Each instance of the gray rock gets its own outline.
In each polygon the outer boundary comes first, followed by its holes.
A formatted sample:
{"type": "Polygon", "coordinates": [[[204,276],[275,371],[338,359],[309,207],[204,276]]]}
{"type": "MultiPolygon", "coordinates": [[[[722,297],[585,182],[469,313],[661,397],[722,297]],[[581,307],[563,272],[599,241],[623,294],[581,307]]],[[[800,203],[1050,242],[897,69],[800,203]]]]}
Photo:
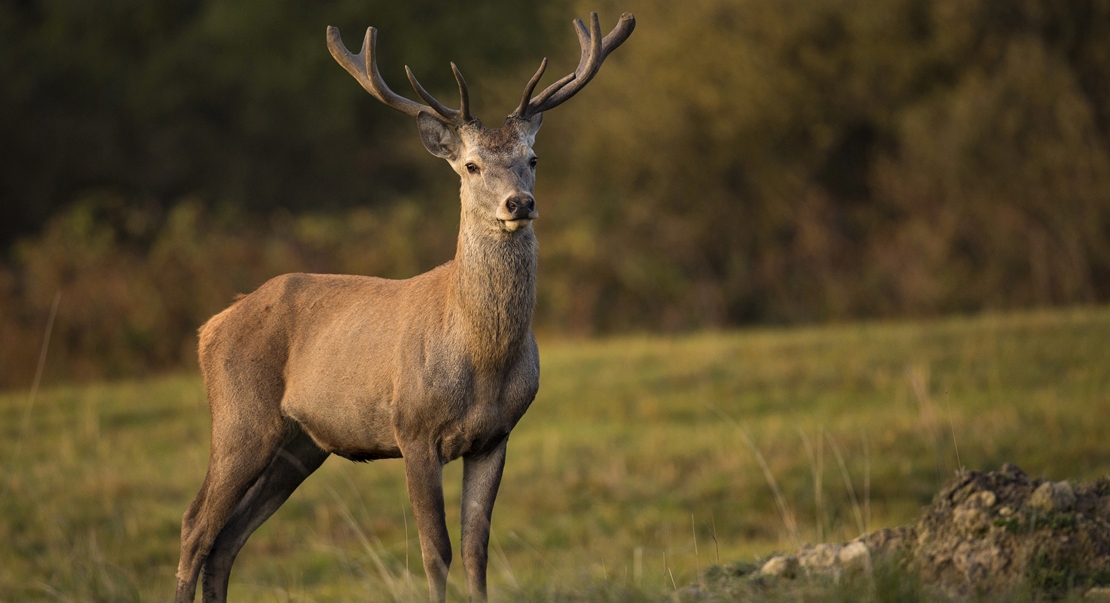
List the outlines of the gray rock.
{"type": "Polygon", "coordinates": [[[813,546],[808,546],[798,551],[797,556],[798,562],[801,567],[810,570],[826,573],[837,565],[839,552],[844,546],[839,544],[821,544],[813,546]]]}
{"type": "Polygon", "coordinates": [[[889,554],[903,551],[918,538],[914,526],[901,526],[894,528],[884,528],[857,538],[857,540],[863,542],[872,554],[889,554]]]}
{"type": "Polygon", "coordinates": [[[1066,480],[1059,482],[1045,482],[1034,491],[1027,501],[1029,507],[1045,513],[1057,513],[1070,511],[1075,507],[1076,497],[1074,490],[1066,480]]]}
{"type": "Polygon", "coordinates": [[[776,556],[767,561],[760,569],[760,573],[764,575],[782,577],[792,578],[796,576],[799,565],[798,558],[791,556],[776,556]]]}
{"type": "Polygon", "coordinates": [[[985,490],[978,494],[978,501],[981,506],[988,509],[993,507],[997,502],[997,497],[995,493],[989,490],[985,490]]]}
{"type": "Polygon", "coordinates": [[[841,565],[847,570],[865,570],[869,569],[871,564],[870,551],[867,546],[862,541],[857,539],[841,548],[838,555],[838,559],[841,565]]]}
{"type": "Polygon", "coordinates": [[[991,526],[991,517],[989,513],[983,509],[973,506],[968,505],[966,506],[960,506],[953,510],[952,516],[952,520],[957,529],[963,534],[971,536],[977,535],[988,530],[991,526]]]}

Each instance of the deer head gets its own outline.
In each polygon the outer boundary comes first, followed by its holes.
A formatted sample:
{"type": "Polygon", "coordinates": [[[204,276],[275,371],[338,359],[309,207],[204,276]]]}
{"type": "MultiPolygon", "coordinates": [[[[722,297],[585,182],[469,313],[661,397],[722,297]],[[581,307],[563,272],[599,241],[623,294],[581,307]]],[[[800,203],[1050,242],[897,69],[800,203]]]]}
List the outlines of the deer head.
{"type": "Polygon", "coordinates": [[[328,26],[327,34],[328,47],[333,57],[373,96],[388,106],[416,118],[422,142],[432,155],[445,159],[461,178],[463,213],[473,223],[501,233],[511,233],[530,228],[532,221],[538,218],[534,190],[537,157],[532,148],[544,112],[561,104],[577,93],[595,76],[606,56],[627,39],[635,27],[633,14],[625,12],[609,35],[602,37],[597,14],[591,13],[589,29],[579,18],[573,21],[581,47],[581,59],[575,71],[559,79],[533,98],[532,94],[547,66],[546,57],[525,88],[520,105],[507,117],[499,129],[487,129],[470,112],[467,84],[455,63],[450,64],[460,91],[460,107],[456,110],[445,106],[424,89],[406,65],[406,73],[413,88],[427,104],[417,103],[392,92],[382,79],[376,63],[377,29],[368,27],[360,53],[353,54],[343,45],[338,28],[328,26]]]}

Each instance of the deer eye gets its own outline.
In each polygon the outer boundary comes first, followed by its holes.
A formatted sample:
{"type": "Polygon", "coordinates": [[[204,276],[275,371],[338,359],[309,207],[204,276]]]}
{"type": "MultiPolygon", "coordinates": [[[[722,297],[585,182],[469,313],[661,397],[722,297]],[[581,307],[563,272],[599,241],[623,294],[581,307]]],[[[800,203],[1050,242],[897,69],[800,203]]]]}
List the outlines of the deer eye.
{"type": "Polygon", "coordinates": [[[465,165],[468,172],[472,174],[476,174],[480,171],[478,167],[475,163],[471,162],[465,165]]]}
{"type": "Polygon", "coordinates": [[[536,157],[532,157],[529,162],[530,167],[535,168],[538,162],[538,158],[536,157]]]}

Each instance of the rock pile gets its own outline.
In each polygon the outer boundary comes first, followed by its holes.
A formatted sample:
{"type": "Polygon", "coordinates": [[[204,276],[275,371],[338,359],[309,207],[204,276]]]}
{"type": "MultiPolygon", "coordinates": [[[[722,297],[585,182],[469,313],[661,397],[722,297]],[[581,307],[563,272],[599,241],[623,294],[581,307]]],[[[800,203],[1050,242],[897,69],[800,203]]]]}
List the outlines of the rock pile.
{"type": "Polygon", "coordinates": [[[759,574],[786,577],[817,574],[836,577],[855,568],[868,568],[876,556],[895,558],[925,581],[956,597],[988,592],[1002,592],[1024,583],[1043,591],[1062,592],[1075,587],[1099,588],[1110,585],[1110,478],[1073,484],[1066,481],[1055,482],[1030,477],[1013,464],[1007,464],[995,472],[963,472],[947,483],[914,525],[876,531],[845,544],[809,545],[791,555],[774,557],[763,564],[759,574]]]}

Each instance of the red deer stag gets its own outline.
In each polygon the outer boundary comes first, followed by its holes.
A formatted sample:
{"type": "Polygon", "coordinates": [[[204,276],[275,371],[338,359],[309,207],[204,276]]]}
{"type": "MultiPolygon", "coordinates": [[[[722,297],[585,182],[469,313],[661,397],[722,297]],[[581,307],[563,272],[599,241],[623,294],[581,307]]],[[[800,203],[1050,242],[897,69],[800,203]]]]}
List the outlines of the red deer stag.
{"type": "Polygon", "coordinates": [[[290,274],[276,277],[209,320],[200,330],[199,355],[212,417],[211,463],[199,492],[183,516],[176,602],[192,602],[201,573],[203,601],[225,601],[232,563],[248,538],[331,453],[359,461],[402,457],[432,601],[443,601],[452,551],[443,513],[442,466],[455,458],[464,458],[461,548],[471,600],[485,600],[489,524],[504,465],[508,435],[533,400],[539,386],[539,357],[531,326],[536,284],[537,244],[531,224],[538,216],[533,195],[536,161],[532,146],[544,112],[570,99],[594,77],[607,55],[627,39],[636,23],[628,12],[604,39],[595,12],[589,26],[574,20],[582,55],[576,70],[531,96],[546,67],[546,58],[526,86],[520,104],[498,129],[487,129],[470,113],[466,82],[452,63],[462,102],[457,111],[432,98],[406,67],[409,81],[427,106],[397,95],[386,86],[376,66],[376,29],[368,28],[359,55],[349,53],[334,26],[327,29],[328,48],[335,59],[376,99],[416,119],[422,143],[432,155],[445,159],[461,178],[461,217],[456,256],[452,261],[405,281],[342,275],[290,274]]]}

